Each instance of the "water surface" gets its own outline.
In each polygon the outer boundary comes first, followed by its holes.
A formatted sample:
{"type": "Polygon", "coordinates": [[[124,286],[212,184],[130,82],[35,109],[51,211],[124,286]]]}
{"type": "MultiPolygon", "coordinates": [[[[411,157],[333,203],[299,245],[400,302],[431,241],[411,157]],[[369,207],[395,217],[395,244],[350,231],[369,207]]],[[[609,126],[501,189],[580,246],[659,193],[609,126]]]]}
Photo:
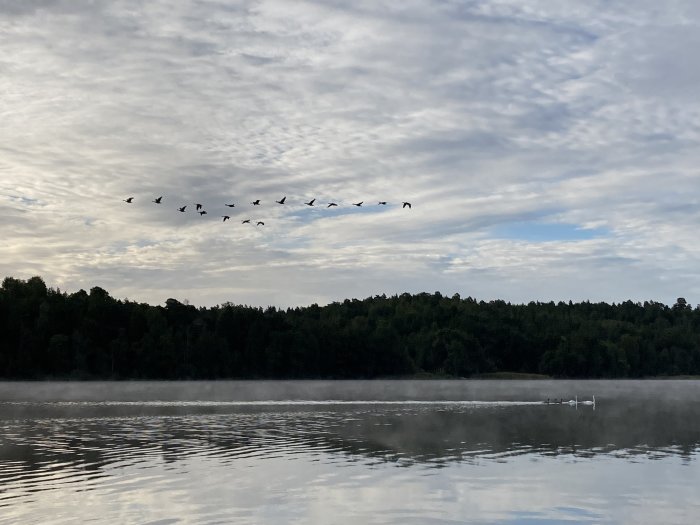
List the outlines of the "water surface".
{"type": "Polygon", "coordinates": [[[191,382],[0,383],[0,523],[256,523],[498,523],[502,524],[571,523],[699,523],[700,519],[698,453],[700,449],[700,383],[692,381],[374,381],[313,382],[191,382]],[[596,406],[541,403],[547,399],[589,399],[596,395],[596,406]]]}

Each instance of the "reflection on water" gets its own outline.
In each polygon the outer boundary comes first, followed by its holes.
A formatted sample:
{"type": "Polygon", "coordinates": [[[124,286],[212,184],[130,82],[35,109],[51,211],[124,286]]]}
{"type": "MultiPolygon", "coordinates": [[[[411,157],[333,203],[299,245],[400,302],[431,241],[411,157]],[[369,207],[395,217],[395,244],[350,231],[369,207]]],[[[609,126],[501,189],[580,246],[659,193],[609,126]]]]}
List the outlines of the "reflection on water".
{"type": "Polygon", "coordinates": [[[312,383],[280,384],[288,401],[242,395],[222,401],[225,389],[238,393],[247,383],[219,383],[190,399],[164,397],[174,384],[140,384],[142,402],[126,383],[100,384],[99,389],[114,389],[105,401],[95,401],[88,385],[82,402],[77,392],[59,402],[37,399],[35,384],[0,384],[0,389],[0,470],[0,523],[70,523],[92,519],[116,523],[571,523],[696,523],[700,517],[696,494],[699,479],[700,407],[696,382],[631,382],[483,383],[453,381],[444,391],[442,382],[345,382],[332,396],[336,401],[323,401],[312,383]],[[540,390],[566,389],[586,393],[594,387],[597,407],[542,404],[540,390]],[[358,388],[366,394],[362,403],[348,398],[358,388]],[[490,385],[493,401],[486,399],[490,385]]]}

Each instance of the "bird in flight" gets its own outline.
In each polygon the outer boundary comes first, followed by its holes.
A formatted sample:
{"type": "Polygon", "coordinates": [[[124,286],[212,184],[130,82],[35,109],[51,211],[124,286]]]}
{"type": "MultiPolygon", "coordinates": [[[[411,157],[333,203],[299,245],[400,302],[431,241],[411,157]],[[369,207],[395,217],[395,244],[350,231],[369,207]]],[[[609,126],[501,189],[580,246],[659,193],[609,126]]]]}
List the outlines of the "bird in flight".
{"type": "Polygon", "coordinates": [[[185,212],[185,210],[187,206],[187,205],[180,207],[177,209],[181,212],[185,212]]]}
{"type": "Polygon", "coordinates": [[[204,216],[202,215],[207,214],[207,211],[206,210],[203,210],[198,212],[200,215],[200,216],[204,216]]]}
{"type": "Polygon", "coordinates": [[[335,206],[339,206],[336,203],[332,202],[330,204],[329,202],[327,208],[333,207],[335,206]]]}
{"type": "Polygon", "coordinates": [[[403,202],[403,204],[402,208],[409,207],[407,208],[411,209],[411,203],[409,202],[403,202]]]}
{"type": "Polygon", "coordinates": [[[153,202],[157,204],[160,204],[162,199],[162,196],[159,197],[152,201],[153,202]]]}
{"type": "Polygon", "coordinates": [[[281,200],[277,201],[274,202],[277,202],[279,204],[284,204],[286,199],[286,196],[284,196],[281,200]]]}
{"type": "Polygon", "coordinates": [[[264,226],[265,223],[261,221],[258,221],[256,224],[256,226],[264,226]]]}
{"type": "Polygon", "coordinates": [[[316,199],[315,198],[310,201],[305,203],[306,205],[310,206],[314,206],[314,203],[316,199]]]}
{"type": "Polygon", "coordinates": [[[203,205],[198,203],[196,205],[196,210],[198,211],[202,209],[203,205]]]}
{"type": "Polygon", "coordinates": [[[221,216],[223,217],[223,221],[221,222],[224,222],[229,219],[230,219],[230,216],[226,215],[223,215],[225,216],[221,216]]]}
{"type": "Polygon", "coordinates": [[[254,201],[250,204],[255,205],[260,205],[260,200],[258,199],[254,201]]]}
{"type": "Polygon", "coordinates": [[[388,203],[385,201],[382,201],[378,202],[378,205],[385,205],[388,203]]]}
{"type": "Polygon", "coordinates": [[[224,205],[231,208],[235,207],[235,204],[234,203],[230,204],[226,204],[224,205]]]}
{"type": "Polygon", "coordinates": [[[135,197],[129,197],[129,198],[122,200],[127,203],[132,203],[132,202],[134,198],[135,197]]]}
{"type": "Polygon", "coordinates": [[[354,206],[361,207],[363,203],[363,201],[361,201],[357,203],[353,203],[354,206]]]}
{"type": "Polygon", "coordinates": [[[251,220],[249,219],[245,219],[247,220],[243,220],[242,223],[243,224],[250,224],[251,220]]]}

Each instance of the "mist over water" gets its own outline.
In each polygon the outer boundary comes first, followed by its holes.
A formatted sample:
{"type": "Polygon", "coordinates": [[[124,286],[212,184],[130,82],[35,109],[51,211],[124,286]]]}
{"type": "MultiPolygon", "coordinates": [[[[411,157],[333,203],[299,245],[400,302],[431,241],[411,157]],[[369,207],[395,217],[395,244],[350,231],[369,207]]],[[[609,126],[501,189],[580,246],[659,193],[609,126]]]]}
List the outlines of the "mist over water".
{"type": "Polygon", "coordinates": [[[0,383],[0,523],[72,523],[91,519],[114,523],[553,523],[697,523],[700,517],[696,494],[700,479],[700,383],[691,381],[224,381],[190,382],[0,383]],[[596,405],[543,404],[547,398],[590,400],[595,395],[596,405]]]}
{"type": "Polygon", "coordinates": [[[296,400],[403,401],[412,400],[435,401],[541,401],[558,398],[573,399],[575,395],[589,400],[593,394],[602,399],[609,397],[626,400],[638,400],[687,401],[697,397],[700,392],[700,382],[689,380],[422,380],[349,380],[285,381],[265,380],[221,381],[98,381],[86,382],[64,381],[29,382],[0,382],[0,401],[151,401],[161,400],[174,401],[273,401],[296,400]]]}

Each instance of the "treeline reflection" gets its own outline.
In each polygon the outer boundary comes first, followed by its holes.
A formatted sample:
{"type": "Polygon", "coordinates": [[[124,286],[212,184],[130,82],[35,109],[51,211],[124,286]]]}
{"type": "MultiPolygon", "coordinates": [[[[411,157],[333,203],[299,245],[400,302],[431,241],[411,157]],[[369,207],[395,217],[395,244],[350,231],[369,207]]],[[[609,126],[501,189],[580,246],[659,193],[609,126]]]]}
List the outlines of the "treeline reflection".
{"type": "Polygon", "coordinates": [[[111,469],[131,466],[142,467],[205,458],[223,464],[243,464],[275,458],[296,459],[318,456],[318,460],[341,465],[356,462],[393,463],[399,466],[443,467],[455,462],[510,461],[523,454],[532,458],[562,457],[565,461],[604,455],[632,460],[650,460],[677,456],[690,463],[700,449],[700,407],[696,404],[657,403],[653,405],[631,402],[598,408],[543,405],[515,406],[410,405],[254,406],[209,405],[204,407],[77,404],[54,406],[47,404],[4,404],[0,406],[0,485],[6,487],[20,481],[40,490],[45,479],[98,477],[111,469]]]}

